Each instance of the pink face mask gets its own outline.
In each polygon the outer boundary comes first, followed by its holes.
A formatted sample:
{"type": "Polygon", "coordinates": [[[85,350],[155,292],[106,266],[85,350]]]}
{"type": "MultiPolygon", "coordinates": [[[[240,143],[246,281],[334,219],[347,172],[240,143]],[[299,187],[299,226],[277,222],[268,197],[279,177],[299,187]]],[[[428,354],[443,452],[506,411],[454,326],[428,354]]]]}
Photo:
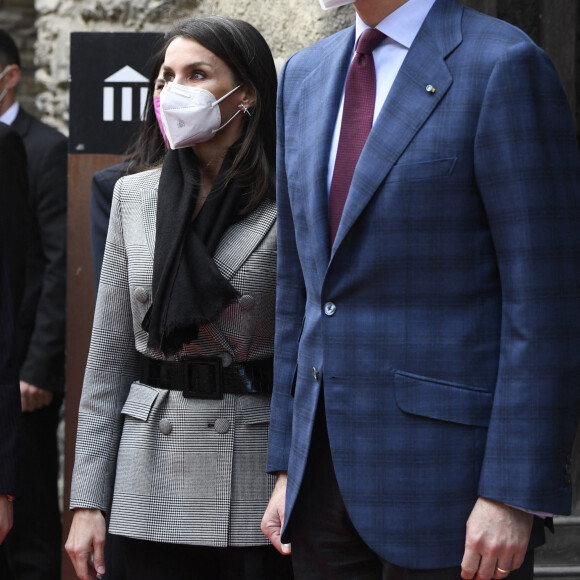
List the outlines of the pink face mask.
{"type": "Polygon", "coordinates": [[[166,147],[169,148],[169,143],[165,133],[165,130],[163,125],[161,116],[160,97],[158,96],[153,98],[154,109],[155,113],[161,133],[163,137],[166,147]]]}

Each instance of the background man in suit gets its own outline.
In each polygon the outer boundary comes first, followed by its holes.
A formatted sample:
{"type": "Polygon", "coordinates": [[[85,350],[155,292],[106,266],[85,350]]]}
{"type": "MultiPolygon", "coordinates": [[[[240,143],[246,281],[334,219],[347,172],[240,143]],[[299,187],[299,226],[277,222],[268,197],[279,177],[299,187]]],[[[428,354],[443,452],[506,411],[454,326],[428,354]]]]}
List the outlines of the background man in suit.
{"type": "Polygon", "coordinates": [[[0,120],[10,125],[22,136],[28,157],[30,228],[25,290],[17,325],[17,354],[20,367],[20,384],[22,408],[22,500],[15,505],[16,523],[6,542],[6,553],[15,580],[60,579],[61,529],[57,487],[58,470],[57,429],[64,387],[64,359],[66,258],[67,140],[61,133],[36,119],[21,108],[15,98],[15,90],[20,78],[20,60],[18,50],[12,38],[4,31],[0,31],[0,66],[3,76],[0,82],[0,120]]]}
{"type": "MultiPolygon", "coordinates": [[[[0,123],[0,207],[0,466],[0,545],[12,527],[13,515],[12,499],[17,494],[16,463],[18,448],[18,433],[20,422],[20,404],[18,384],[18,369],[15,358],[14,341],[15,320],[24,282],[24,269],[26,249],[27,190],[26,155],[21,138],[15,131],[4,124],[0,123]]],[[[0,560],[0,577],[7,577],[0,560]]]]}
{"type": "MultiPolygon", "coordinates": [[[[284,67],[279,82],[277,195],[279,216],[275,383],[269,439],[269,470],[280,475],[261,527],[282,552],[291,539],[296,579],[505,578],[532,578],[533,548],[543,541],[542,515],[570,511],[570,456],[579,409],[580,325],[580,169],[570,110],[556,74],[545,54],[518,29],[463,7],[457,0],[357,0],[357,24],[294,55],[284,67]]],[[[347,3],[321,0],[328,7],[347,3]]]]}

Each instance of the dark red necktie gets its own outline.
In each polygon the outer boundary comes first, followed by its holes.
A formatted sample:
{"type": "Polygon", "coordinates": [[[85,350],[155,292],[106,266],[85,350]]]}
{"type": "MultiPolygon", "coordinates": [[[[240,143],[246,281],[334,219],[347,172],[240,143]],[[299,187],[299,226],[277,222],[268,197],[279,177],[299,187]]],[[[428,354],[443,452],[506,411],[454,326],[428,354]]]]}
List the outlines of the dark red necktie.
{"type": "Polygon", "coordinates": [[[331,247],[334,241],[357,162],[372,126],[375,103],[376,87],[375,68],[372,52],[382,41],[386,37],[383,33],[376,29],[371,28],[364,31],[359,40],[354,58],[350,66],[346,83],[342,121],[335,165],[331,185],[329,199],[330,241],[331,247]]]}

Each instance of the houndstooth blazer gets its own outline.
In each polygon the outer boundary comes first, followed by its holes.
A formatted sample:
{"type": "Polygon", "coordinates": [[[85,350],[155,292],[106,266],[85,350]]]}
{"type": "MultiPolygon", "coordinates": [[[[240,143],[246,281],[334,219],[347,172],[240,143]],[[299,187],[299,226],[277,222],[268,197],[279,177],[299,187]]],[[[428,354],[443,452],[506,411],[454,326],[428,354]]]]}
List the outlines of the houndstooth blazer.
{"type": "MultiPolygon", "coordinates": [[[[110,513],[110,532],[144,540],[213,546],[259,545],[268,543],[260,530],[260,522],[275,480],[265,472],[270,401],[268,396],[226,394],[222,400],[185,399],[180,392],[156,388],[137,382],[137,351],[153,358],[164,358],[161,352],[147,349],[147,334],[140,325],[150,305],[158,191],[160,169],[122,178],[116,185],[81,401],[71,493],[70,508],[91,507],[110,513]]],[[[268,200],[226,231],[213,257],[222,273],[240,293],[239,301],[227,307],[213,323],[201,326],[198,340],[184,346],[174,359],[189,355],[221,356],[224,364],[265,358],[273,355],[276,254],[276,203],[268,200]]]]}

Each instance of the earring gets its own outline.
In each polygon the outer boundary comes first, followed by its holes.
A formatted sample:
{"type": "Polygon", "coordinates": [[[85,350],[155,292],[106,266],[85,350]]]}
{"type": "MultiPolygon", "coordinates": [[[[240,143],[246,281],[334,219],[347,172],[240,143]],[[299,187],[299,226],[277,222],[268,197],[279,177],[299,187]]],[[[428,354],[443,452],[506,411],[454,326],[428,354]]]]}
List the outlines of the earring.
{"type": "Polygon", "coordinates": [[[239,105],[239,108],[241,108],[243,113],[251,117],[251,114],[248,108],[243,104],[243,103],[239,105]]]}

